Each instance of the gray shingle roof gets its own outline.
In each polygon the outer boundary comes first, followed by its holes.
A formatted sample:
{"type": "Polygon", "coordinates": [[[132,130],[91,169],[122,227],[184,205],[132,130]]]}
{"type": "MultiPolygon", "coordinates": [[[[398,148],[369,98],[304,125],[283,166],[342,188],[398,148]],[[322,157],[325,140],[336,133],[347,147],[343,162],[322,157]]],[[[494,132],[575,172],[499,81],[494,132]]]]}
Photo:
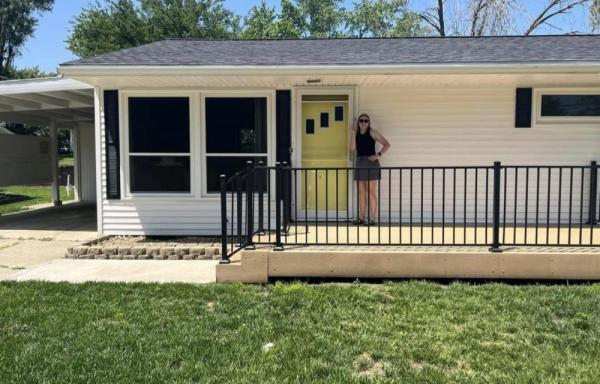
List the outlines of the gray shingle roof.
{"type": "Polygon", "coordinates": [[[191,66],[250,65],[254,66],[305,65],[432,64],[513,63],[600,62],[600,35],[553,35],[549,36],[534,36],[433,38],[314,39],[292,40],[211,40],[171,39],[61,64],[65,66],[107,65],[114,66],[168,66],[172,65],[191,66]]]}

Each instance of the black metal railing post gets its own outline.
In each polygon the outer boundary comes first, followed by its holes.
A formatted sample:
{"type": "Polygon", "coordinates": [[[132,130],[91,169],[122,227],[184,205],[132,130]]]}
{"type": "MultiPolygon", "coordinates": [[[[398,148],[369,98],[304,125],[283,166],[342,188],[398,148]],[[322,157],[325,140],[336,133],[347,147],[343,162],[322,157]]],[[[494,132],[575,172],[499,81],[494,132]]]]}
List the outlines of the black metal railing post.
{"type": "Polygon", "coordinates": [[[246,203],[247,237],[246,244],[245,248],[250,250],[255,249],[253,242],[254,230],[254,190],[255,178],[254,165],[252,161],[247,161],[246,178],[246,203]]]}
{"type": "Polygon", "coordinates": [[[275,245],[273,249],[275,251],[283,251],[283,245],[281,239],[281,234],[282,214],[281,209],[282,187],[282,170],[281,163],[276,162],[275,174],[276,184],[275,198],[276,216],[275,220],[276,232],[276,240],[275,245]]]}
{"type": "Polygon", "coordinates": [[[257,229],[259,234],[264,234],[264,186],[266,185],[264,175],[265,170],[264,168],[264,163],[261,161],[258,162],[259,168],[257,175],[258,175],[258,227],[257,229]]]}
{"type": "Polygon", "coordinates": [[[598,192],[597,189],[597,179],[598,167],[596,161],[591,161],[590,172],[590,184],[589,201],[588,224],[593,225],[597,223],[596,213],[598,192]]]}
{"type": "Polygon", "coordinates": [[[290,203],[291,199],[289,178],[290,176],[289,167],[288,163],[284,161],[282,164],[282,199],[283,203],[282,222],[282,231],[284,235],[288,236],[288,227],[290,220],[291,207],[290,203]]]}
{"type": "Polygon", "coordinates": [[[501,162],[495,161],[493,168],[493,230],[492,243],[489,249],[490,252],[502,252],[500,240],[500,207],[501,175],[501,162]]]}
{"type": "Polygon", "coordinates": [[[226,195],[226,176],[222,174],[220,176],[220,183],[221,205],[221,255],[220,264],[229,264],[230,262],[228,257],[227,246],[227,218],[226,195]]]}

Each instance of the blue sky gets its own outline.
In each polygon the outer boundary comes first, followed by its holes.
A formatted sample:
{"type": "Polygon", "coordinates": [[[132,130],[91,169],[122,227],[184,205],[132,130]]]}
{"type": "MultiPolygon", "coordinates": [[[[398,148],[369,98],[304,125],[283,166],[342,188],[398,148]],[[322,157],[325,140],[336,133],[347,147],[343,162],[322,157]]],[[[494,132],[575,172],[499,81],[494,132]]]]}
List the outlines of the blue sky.
{"type": "MultiPolygon", "coordinates": [[[[73,54],[68,50],[65,41],[71,30],[71,20],[92,2],[89,0],[56,0],[53,10],[40,16],[39,23],[34,36],[28,40],[22,50],[22,55],[16,59],[16,67],[25,67],[38,66],[45,71],[55,71],[58,64],[75,58],[73,54]]],[[[587,27],[586,16],[582,10],[570,17],[555,20],[555,26],[567,30],[585,31],[587,27]]],[[[224,0],[225,6],[240,15],[245,15],[253,5],[259,3],[259,0],[224,0]]],[[[521,11],[525,19],[539,11],[547,1],[537,0],[523,0],[524,7],[521,11]]],[[[416,8],[427,8],[433,0],[412,0],[411,4],[416,8]]],[[[560,33],[556,29],[544,28],[538,33],[560,33]]],[[[344,0],[345,7],[351,7],[352,0],[344,0]]],[[[279,0],[266,0],[271,5],[279,4],[279,0]]]]}

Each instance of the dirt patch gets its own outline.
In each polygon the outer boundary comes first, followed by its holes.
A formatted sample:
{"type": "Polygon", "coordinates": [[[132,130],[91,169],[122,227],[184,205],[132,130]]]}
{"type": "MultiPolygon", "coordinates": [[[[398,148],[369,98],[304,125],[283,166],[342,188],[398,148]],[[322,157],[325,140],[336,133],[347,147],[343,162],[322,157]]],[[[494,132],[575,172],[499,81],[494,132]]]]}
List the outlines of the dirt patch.
{"type": "Polygon", "coordinates": [[[385,376],[385,372],[391,365],[387,362],[377,360],[370,354],[366,352],[356,358],[353,362],[352,367],[353,365],[354,374],[357,376],[362,377],[373,380],[382,380],[385,376]]]}
{"type": "Polygon", "coordinates": [[[185,245],[220,246],[220,238],[216,237],[191,236],[181,237],[163,237],[141,236],[112,236],[108,237],[102,238],[95,245],[108,247],[113,246],[119,247],[120,246],[149,246],[162,248],[163,247],[175,247],[185,245]]]}

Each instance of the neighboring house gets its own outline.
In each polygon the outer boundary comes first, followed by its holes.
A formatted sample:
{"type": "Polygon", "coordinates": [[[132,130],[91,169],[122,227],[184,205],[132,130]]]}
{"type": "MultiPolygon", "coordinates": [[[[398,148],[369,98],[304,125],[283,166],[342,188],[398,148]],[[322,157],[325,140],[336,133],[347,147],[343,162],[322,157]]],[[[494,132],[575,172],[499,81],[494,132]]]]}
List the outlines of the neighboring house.
{"type": "MultiPolygon", "coordinates": [[[[585,166],[600,158],[600,36],[571,36],[294,40],[249,41],[173,39],[61,64],[62,76],[92,85],[95,89],[98,198],[99,232],[103,234],[187,235],[220,233],[219,174],[233,175],[249,160],[272,164],[284,160],[297,167],[345,167],[351,165],[348,149],[348,129],[360,112],[369,113],[374,127],[387,137],[393,148],[381,159],[384,166],[491,166],[495,160],[512,165],[562,165],[585,166]]],[[[397,172],[384,176],[381,189],[382,210],[388,210],[387,198],[400,194],[397,172]]],[[[341,188],[337,199],[351,217],[356,217],[350,191],[341,188]]],[[[327,198],[322,190],[304,205],[310,209],[327,198]]],[[[397,203],[389,204],[391,218],[400,215],[397,203]]],[[[421,178],[422,191],[430,191],[432,180],[421,178]]],[[[431,220],[431,211],[414,210],[431,220]]],[[[298,188],[312,189],[314,185],[298,184],[298,188]]],[[[342,183],[352,190],[353,186],[344,178],[342,183]]]]}

